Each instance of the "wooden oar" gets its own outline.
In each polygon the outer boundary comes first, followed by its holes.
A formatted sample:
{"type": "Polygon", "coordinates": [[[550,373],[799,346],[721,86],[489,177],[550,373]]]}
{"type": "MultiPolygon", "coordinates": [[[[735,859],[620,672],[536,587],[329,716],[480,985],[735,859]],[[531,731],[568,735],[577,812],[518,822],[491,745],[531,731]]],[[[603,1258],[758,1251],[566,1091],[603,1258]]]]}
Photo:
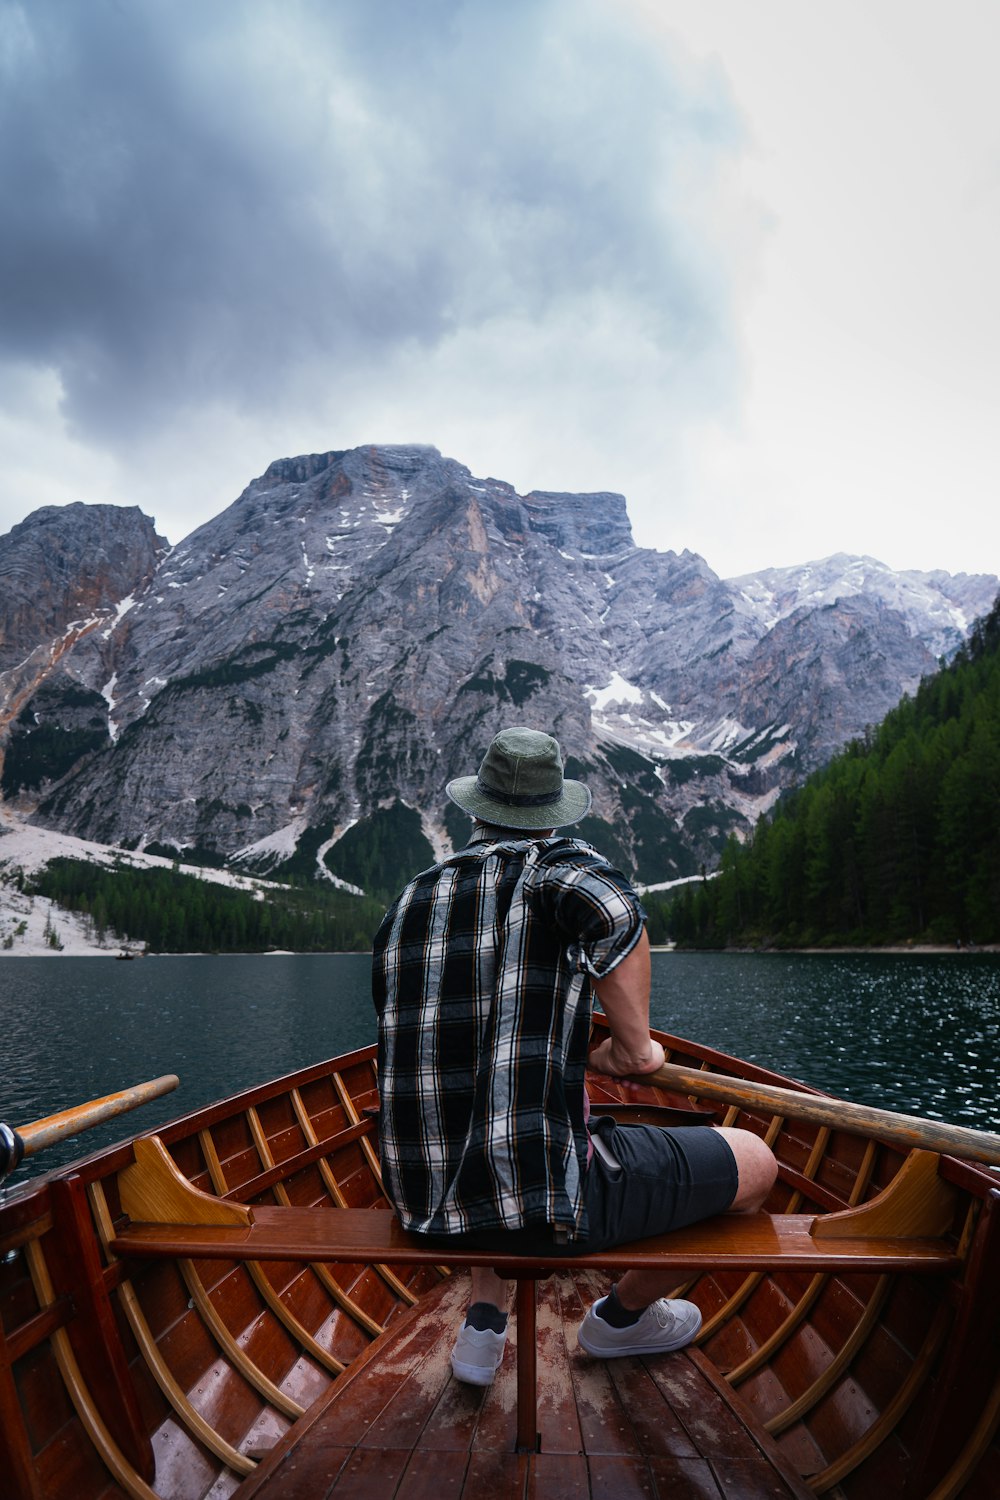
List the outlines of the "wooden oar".
{"type": "Polygon", "coordinates": [[[91,1128],[120,1114],[128,1112],[177,1088],[180,1079],[175,1075],[165,1075],[158,1078],[59,1112],[18,1128],[16,1132],[23,1146],[23,1156],[31,1155],[57,1142],[91,1128]]]}
{"type": "Polygon", "coordinates": [[[910,1148],[917,1147],[995,1165],[1000,1165],[1000,1136],[968,1128],[902,1114],[827,1097],[665,1063],[657,1072],[636,1078],[636,1082],[655,1083],[673,1090],[814,1122],[910,1148]]]}

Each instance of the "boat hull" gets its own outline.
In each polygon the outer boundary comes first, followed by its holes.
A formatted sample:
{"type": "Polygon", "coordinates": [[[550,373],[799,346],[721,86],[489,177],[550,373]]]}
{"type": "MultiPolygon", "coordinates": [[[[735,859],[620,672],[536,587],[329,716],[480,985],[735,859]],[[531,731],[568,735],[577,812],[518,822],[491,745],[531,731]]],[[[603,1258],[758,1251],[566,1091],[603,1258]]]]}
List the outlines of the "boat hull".
{"type": "MultiPolygon", "coordinates": [[[[147,1261],[116,1256],[111,1244],[124,1219],[118,1177],[135,1159],[131,1140],[8,1194],[0,1209],[0,1461],[11,1496],[45,1500],[126,1494],[144,1499],[290,1493],[287,1466],[327,1431],[343,1432],[343,1412],[399,1366],[406,1340],[430,1339],[424,1397],[438,1360],[440,1387],[412,1445],[413,1476],[425,1472],[443,1411],[466,1399],[447,1378],[447,1324],[461,1304],[463,1283],[438,1267],[170,1257],[147,1261]]],[[[816,1273],[780,1265],[749,1271],[700,1271],[675,1288],[700,1305],[705,1319],[697,1347],[670,1379],[655,1361],[621,1361],[613,1379],[646,1415],[629,1424],[625,1458],[652,1493],[666,1471],[652,1403],[662,1401],[666,1431],[671,1388],[695,1379],[712,1388],[786,1492],[881,1500],[888,1494],[919,1500],[994,1496],[1000,1402],[1000,1201],[995,1173],[956,1158],[942,1156],[938,1170],[955,1203],[945,1234],[960,1266],[939,1276],[903,1269],[816,1273]]],[[[377,1157],[378,1092],[373,1049],[364,1049],[209,1106],[156,1131],[182,1174],[197,1188],[230,1201],[270,1207],[384,1207],[377,1157]]],[[[601,1077],[588,1078],[594,1109],[670,1107],[751,1129],[769,1142],[779,1161],[779,1179],[767,1206],[772,1213],[827,1215],[871,1202],[898,1177],[906,1153],[862,1135],[601,1077]]],[[[543,1426],[541,1452],[512,1466],[497,1493],[551,1493],[559,1444],[573,1443],[573,1493],[601,1492],[601,1436],[592,1454],[578,1416],[607,1372],[582,1358],[569,1334],[585,1293],[608,1285],[592,1271],[567,1271],[551,1278],[541,1302],[564,1332],[539,1344],[540,1384],[577,1412],[577,1428],[543,1426]]],[[[671,1062],[786,1087],[791,1080],[662,1033],[671,1062]]],[[[462,1484],[478,1484],[490,1441],[504,1447],[501,1377],[468,1440],[462,1484]]],[[[727,1454],[706,1440],[692,1456],[689,1493],[700,1494],[702,1468],[724,1495],[727,1454]]],[[[371,1422],[357,1442],[377,1450],[371,1422]]]]}

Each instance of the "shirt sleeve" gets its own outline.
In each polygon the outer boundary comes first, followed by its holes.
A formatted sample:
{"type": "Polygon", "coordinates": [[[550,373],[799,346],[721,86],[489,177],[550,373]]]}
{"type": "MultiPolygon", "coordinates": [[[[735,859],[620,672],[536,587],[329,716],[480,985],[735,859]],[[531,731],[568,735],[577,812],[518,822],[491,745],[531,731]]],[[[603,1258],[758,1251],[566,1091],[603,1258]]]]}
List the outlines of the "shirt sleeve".
{"type": "Polygon", "coordinates": [[[543,860],[531,885],[531,901],[537,913],[563,937],[571,959],[595,979],[605,978],[627,955],[641,936],[646,915],[629,880],[594,851],[580,844],[564,857],[543,860]]]}

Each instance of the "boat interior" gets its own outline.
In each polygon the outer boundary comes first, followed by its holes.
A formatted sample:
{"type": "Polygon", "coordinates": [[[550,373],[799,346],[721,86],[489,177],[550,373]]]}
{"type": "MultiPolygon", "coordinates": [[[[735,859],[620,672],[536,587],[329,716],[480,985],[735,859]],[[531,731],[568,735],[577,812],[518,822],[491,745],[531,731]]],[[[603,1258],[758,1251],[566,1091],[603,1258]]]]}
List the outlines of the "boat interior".
{"type": "MultiPolygon", "coordinates": [[[[378,1094],[373,1049],[362,1050],[221,1102],[6,1194],[0,1209],[0,1460],[12,1500],[154,1500],[320,1497],[609,1497],[830,1497],[834,1500],[994,1500],[1000,1490],[1000,1194],[997,1175],[979,1164],[761,1110],[595,1076],[587,1081],[594,1108],[667,1110],[756,1130],[778,1155],[780,1176],[762,1215],[721,1217],[673,1236],[566,1264],[509,1263],[517,1284],[506,1357],[490,1388],[467,1387],[452,1378],[448,1355],[469,1296],[467,1270],[417,1246],[399,1228],[380,1187],[377,1147],[378,1094]],[[675,1293],[698,1302],[705,1320],[695,1345],[671,1355],[596,1362],[579,1349],[575,1332],[589,1302],[607,1290],[616,1269],[659,1259],[676,1273],[675,1293]]],[[[780,1085],[789,1080],[677,1038],[663,1037],[671,1058],[689,1067],[780,1085]]]]}

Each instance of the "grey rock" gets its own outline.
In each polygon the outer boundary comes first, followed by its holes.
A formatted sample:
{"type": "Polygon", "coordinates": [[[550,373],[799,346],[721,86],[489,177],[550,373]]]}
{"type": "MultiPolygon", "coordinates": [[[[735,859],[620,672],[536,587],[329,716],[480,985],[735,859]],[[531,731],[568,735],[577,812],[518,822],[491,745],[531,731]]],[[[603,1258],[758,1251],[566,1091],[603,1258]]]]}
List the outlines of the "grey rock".
{"type": "Polygon", "coordinates": [[[714,863],[729,832],[744,832],[781,789],[889,710],[992,603],[998,579],[895,574],[870,560],[846,558],[726,582],[698,555],[636,548],[622,496],[517,492],[425,447],[369,447],[277,461],[228,509],[185,539],[140,587],[125,568],[118,596],[134,598],[128,609],[76,639],[21,704],[9,736],[18,769],[30,765],[30,736],[42,727],[58,751],[48,780],[21,771],[4,784],[41,823],[110,844],[172,846],[191,855],[277,866],[295,855],[313,873],[327,874],[362,826],[384,843],[407,807],[419,811],[429,857],[463,836],[463,822],[443,797],[448,777],[474,770],[491,735],[507,723],[528,723],[557,733],[571,766],[594,790],[594,819],[583,828],[645,881],[670,880],[714,863]],[[65,733],[99,701],[106,705],[106,735],[92,735],[71,765],[65,733]]]}
{"type": "Polygon", "coordinates": [[[166,549],[166,542],[155,534],[154,523],[137,508],[76,503],[63,507],[48,507],[35,511],[0,539],[0,672],[10,669],[43,643],[63,635],[73,624],[82,629],[88,621],[114,611],[120,601],[149,580],[166,549]]]}

